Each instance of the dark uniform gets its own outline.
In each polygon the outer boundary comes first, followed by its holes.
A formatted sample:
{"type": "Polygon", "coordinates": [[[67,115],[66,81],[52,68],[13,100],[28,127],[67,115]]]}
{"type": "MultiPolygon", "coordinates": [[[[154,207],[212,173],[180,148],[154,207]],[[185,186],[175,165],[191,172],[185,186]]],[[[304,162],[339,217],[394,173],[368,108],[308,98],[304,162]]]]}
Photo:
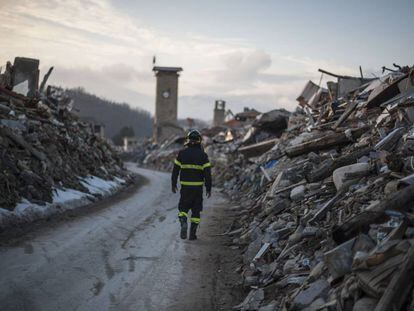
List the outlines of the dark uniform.
{"type": "Polygon", "coordinates": [[[207,155],[202,149],[200,144],[189,144],[186,148],[180,151],[174,163],[174,166],[172,174],[172,188],[175,189],[177,184],[178,176],[180,176],[181,194],[178,208],[179,212],[178,214],[182,228],[181,238],[186,238],[188,212],[191,210],[191,216],[190,220],[191,224],[190,235],[190,239],[196,239],[195,233],[197,226],[200,222],[200,212],[202,211],[203,195],[203,185],[205,185],[207,193],[211,193],[212,182],[211,175],[211,165],[207,155]],[[183,231],[185,229],[185,237],[183,231]],[[194,230],[194,234],[192,235],[193,230],[194,230]]]}

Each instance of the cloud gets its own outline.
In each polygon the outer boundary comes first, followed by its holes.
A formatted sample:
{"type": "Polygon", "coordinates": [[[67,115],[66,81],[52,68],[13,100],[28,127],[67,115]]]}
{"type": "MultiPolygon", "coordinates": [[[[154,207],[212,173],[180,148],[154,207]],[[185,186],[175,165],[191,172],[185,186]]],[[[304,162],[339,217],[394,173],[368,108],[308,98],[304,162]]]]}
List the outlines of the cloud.
{"type": "Polygon", "coordinates": [[[154,102],[152,96],[138,91],[130,86],[133,84],[141,84],[141,87],[156,91],[151,83],[153,79],[147,79],[146,74],[127,66],[124,64],[119,64],[113,68],[111,66],[95,70],[87,67],[79,68],[71,68],[61,67],[55,68],[49,82],[50,84],[59,85],[71,88],[76,87],[84,87],[87,91],[118,102],[126,102],[135,107],[139,107],[153,113],[154,102]]]}
{"type": "Polygon", "coordinates": [[[226,68],[220,73],[226,78],[236,81],[253,81],[257,79],[259,73],[271,67],[272,61],[270,55],[260,50],[256,50],[248,53],[243,53],[240,51],[234,52],[224,56],[224,61],[226,68]]]}
{"type": "Polygon", "coordinates": [[[54,66],[55,70],[51,77],[51,83],[71,87],[83,86],[86,90],[115,101],[124,101],[152,112],[154,111],[155,91],[155,79],[152,70],[152,56],[157,55],[158,65],[182,66],[184,70],[180,76],[179,87],[179,117],[191,116],[200,118],[211,119],[214,100],[222,97],[235,112],[247,106],[263,111],[279,107],[293,109],[296,104],[294,99],[308,79],[318,79],[317,68],[321,67],[338,73],[351,74],[354,69],[339,66],[332,62],[287,55],[281,55],[258,49],[244,38],[233,38],[219,39],[196,33],[172,34],[157,30],[156,24],[149,25],[134,17],[117,9],[107,0],[35,0],[15,0],[6,2],[0,11],[0,53],[3,64],[17,55],[41,59],[41,72],[45,72],[49,66],[54,66]]]}
{"type": "Polygon", "coordinates": [[[318,75],[318,69],[324,69],[331,72],[342,75],[359,76],[359,68],[351,68],[347,66],[341,65],[329,60],[322,60],[314,59],[307,57],[300,57],[288,55],[281,58],[290,63],[294,64],[299,65],[301,69],[305,74],[318,75]]]}

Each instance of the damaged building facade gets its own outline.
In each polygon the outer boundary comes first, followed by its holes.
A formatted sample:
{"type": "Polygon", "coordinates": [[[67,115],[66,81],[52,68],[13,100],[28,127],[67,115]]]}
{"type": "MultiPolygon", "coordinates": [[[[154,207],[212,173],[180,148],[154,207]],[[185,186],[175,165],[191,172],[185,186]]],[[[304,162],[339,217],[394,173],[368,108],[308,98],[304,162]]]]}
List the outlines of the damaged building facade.
{"type": "Polygon", "coordinates": [[[226,102],[223,100],[217,100],[216,99],[215,104],[213,119],[213,125],[215,126],[219,126],[223,124],[224,124],[225,119],[226,115],[226,109],[225,111],[226,102]]]}

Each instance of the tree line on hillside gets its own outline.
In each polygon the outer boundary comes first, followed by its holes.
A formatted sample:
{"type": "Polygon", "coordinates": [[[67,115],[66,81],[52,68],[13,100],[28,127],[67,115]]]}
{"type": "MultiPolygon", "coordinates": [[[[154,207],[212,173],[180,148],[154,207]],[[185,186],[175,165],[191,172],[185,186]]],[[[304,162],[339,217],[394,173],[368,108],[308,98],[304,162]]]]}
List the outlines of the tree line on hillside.
{"type": "Polygon", "coordinates": [[[105,137],[115,140],[118,144],[122,142],[119,138],[122,129],[126,127],[130,128],[136,137],[147,137],[151,136],[152,130],[152,118],[149,112],[138,108],[131,108],[127,103],[119,103],[104,99],[87,92],[82,88],[74,88],[65,90],[74,101],[74,109],[78,112],[81,117],[93,118],[96,122],[101,123],[105,126],[105,137]]]}

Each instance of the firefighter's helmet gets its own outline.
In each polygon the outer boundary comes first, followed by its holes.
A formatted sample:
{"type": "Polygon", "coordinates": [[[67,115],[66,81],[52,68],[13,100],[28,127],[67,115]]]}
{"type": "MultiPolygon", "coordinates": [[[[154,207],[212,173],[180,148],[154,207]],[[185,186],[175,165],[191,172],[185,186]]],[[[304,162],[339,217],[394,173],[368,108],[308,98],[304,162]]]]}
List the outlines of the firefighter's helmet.
{"type": "Polygon", "coordinates": [[[187,135],[187,140],[189,143],[193,143],[200,144],[202,140],[202,137],[199,131],[197,130],[190,130],[187,135]]]}

